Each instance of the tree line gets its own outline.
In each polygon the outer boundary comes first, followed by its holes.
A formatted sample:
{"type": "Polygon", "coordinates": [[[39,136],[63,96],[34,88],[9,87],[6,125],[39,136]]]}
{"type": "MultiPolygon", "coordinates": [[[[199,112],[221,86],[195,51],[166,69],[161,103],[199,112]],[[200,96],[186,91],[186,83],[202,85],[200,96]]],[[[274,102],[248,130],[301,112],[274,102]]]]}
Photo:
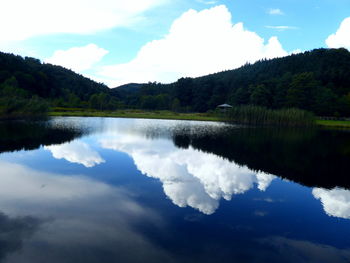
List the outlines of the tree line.
{"type": "Polygon", "coordinates": [[[0,115],[27,115],[41,113],[45,113],[51,107],[92,108],[102,110],[119,108],[121,102],[114,96],[110,95],[110,89],[105,85],[91,80],[62,67],[44,63],[37,59],[29,57],[23,57],[0,52],[0,115]]]}
{"type": "Polygon", "coordinates": [[[309,111],[319,116],[350,116],[350,52],[345,49],[318,49],[281,58],[259,61],[253,64],[247,64],[237,69],[225,71],[197,78],[181,78],[172,84],[164,84],[153,82],[142,84],[129,84],[118,88],[110,89],[105,85],[91,80],[62,67],[44,63],[34,58],[17,56],[12,54],[0,53],[0,114],[39,112],[45,112],[51,107],[82,108],[90,108],[100,110],[113,110],[123,108],[138,108],[152,110],[169,110],[187,112],[206,112],[215,109],[219,104],[228,103],[234,106],[253,105],[270,109],[297,108],[309,111]]]}
{"type": "Polygon", "coordinates": [[[262,60],[252,64],[247,64],[235,70],[231,70],[196,78],[182,78],[171,84],[149,83],[141,85],[136,93],[134,88],[129,94],[124,88],[118,95],[118,88],[114,89],[114,93],[126,106],[148,109],[167,109],[183,111],[204,112],[215,109],[218,104],[228,103],[232,105],[255,105],[271,109],[292,108],[297,108],[310,111],[319,116],[350,116],[350,51],[342,49],[319,49],[272,60],[262,60]]]}

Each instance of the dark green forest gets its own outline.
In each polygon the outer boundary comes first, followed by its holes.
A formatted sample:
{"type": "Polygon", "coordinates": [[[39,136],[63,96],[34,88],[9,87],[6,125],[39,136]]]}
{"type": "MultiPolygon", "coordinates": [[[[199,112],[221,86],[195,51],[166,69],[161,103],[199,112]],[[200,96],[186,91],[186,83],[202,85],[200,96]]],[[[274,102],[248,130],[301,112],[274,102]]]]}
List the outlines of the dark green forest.
{"type": "Polygon", "coordinates": [[[110,89],[103,84],[97,83],[91,80],[62,67],[49,64],[41,63],[38,59],[13,55],[0,52],[0,114],[5,115],[21,115],[43,113],[49,110],[49,106],[64,107],[74,107],[104,109],[114,109],[120,104],[114,97],[110,95],[110,89]]]}
{"type": "Polygon", "coordinates": [[[215,109],[218,104],[228,103],[232,105],[255,105],[272,109],[289,108],[298,108],[313,112],[319,116],[350,116],[350,52],[345,49],[318,49],[307,52],[270,60],[262,60],[252,64],[247,64],[237,69],[226,71],[197,78],[182,78],[171,84],[150,83],[138,86],[138,92],[136,84],[132,84],[128,93],[127,86],[123,86],[121,90],[117,88],[111,91],[129,107],[137,107],[147,109],[169,109],[177,111],[194,112],[204,112],[215,109]]]}
{"type": "Polygon", "coordinates": [[[170,110],[182,112],[205,112],[214,110],[218,104],[228,103],[234,106],[243,105],[254,105],[270,109],[297,108],[310,111],[319,116],[350,116],[350,51],[342,49],[319,49],[270,60],[262,60],[252,64],[247,64],[237,69],[217,73],[197,78],[182,78],[175,82],[170,84],[153,83],[139,84],[134,83],[111,89],[104,85],[91,80],[62,67],[49,64],[41,63],[38,59],[13,55],[0,52],[0,115],[10,115],[14,113],[22,114],[30,112],[45,112],[51,107],[84,108],[103,110],[113,110],[123,108],[137,108],[151,110],[170,110]]]}

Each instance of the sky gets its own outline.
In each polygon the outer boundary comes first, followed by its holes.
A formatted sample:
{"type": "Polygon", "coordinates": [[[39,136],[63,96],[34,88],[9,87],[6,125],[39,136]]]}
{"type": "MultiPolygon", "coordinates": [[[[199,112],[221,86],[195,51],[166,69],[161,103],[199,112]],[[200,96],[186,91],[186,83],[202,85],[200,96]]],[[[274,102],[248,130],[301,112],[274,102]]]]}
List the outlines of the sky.
{"type": "Polygon", "coordinates": [[[111,87],[116,87],[123,84],[153,82],[171,83],[182,77],[195,77],[230,69],[265,58],[274,58],[317,48],[335,48],[344,47],[350,50],[350,0],[180,0],[37,0],[0,0],[0,51],[39,58],[42,62],[60,65],[111,87]]]}

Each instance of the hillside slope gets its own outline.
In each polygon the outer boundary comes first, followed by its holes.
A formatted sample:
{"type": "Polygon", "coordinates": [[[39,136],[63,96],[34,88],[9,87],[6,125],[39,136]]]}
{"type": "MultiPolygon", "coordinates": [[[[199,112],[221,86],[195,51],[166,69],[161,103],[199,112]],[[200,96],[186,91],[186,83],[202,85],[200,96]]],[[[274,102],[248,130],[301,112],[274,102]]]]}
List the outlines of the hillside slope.
{"type": "Polygon", "coordinates": [[[93,95],[106,94],[102,97],[107,97],[110,91],[108,87],[103,84],[98,83],[63,67],[42,63],[38,59],[27,57],[23,57],[0,52],[0,98],[14,98],[29,99],[33,97],[37,97],[43,99],[51,105],[56,106],[61,106],[76,107],[87,106],[93,95]]]}
{"type": "Polygon", "coordinates": [[[252,64],[248,64],[234,70],[230,70],[197,78],[182,78],[173,84],[164,85],[157,83],[150,83],[143,85],[138,92],[120,94],[120,98],[129,106],[140,107],[152,109],[177,108],[184,111],[193,111],[202,112],[214,109],[218,105],[226,102],[233,105],[252,104],[272,108],[295,107],[311,111],[319,115],[350,115],[350,52],[345,49],[317,49],[307,52],[269,60],[263,60],[252,64]]]}

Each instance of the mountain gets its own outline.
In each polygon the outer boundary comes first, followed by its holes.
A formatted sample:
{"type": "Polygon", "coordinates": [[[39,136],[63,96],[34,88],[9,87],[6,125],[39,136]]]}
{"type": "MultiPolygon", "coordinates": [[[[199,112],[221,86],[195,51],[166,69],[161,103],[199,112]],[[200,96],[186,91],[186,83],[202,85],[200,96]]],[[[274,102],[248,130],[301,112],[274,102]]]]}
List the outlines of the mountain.
{"type": "Polygon", "coordinates": [[[83,100],[88,100],[90,95],[100,92],[108,92],[108,87],[102,84],[95,82],[72,71],[59,66],[43,63],[39,60],[34,58],[17,56],[12,54],[8,54],[0,52],[0,84],[10,80],[16,83],[17,87],[37,96],[50,99],[59,97],[63,97],[67,95],[67,93],[71,93],[83,100]]]}
{"type": "Polygon", "coordinates": [[[119,104],[118,100],[110,94],[110,90],[106,85],[96,82],[63,67],[42,63],[37,59],[29,57],[24,57],[0,52],[0,115],[22,115],[27,112],[39,112],[47,110],[49,106],[74,107],[105,109],[115,109],[119,104]]]}
{"type": "Polygon", "coordinates": [[[123,97],[121,93],[120,99],[128,106],[152,109],[171,109],[176,107],[183,111],[203,112],[215,109],[217,105],[224,103],[235,105],[253,104],[275,109],[289,107],[295,107],[311,111],[318,115],[329,116],[350,116],[350,52],[345,49],[318,49],[271,60],[262,60],[252,64],[247,64],[239,68],[197,78],[181,78],[177,82],[170,84],[149,83],[142,86],[136,94],[129,93],[123,97]]]}
{"type": "Polygon", "coordinates": [[[37,59],[17,56],[0,52],[0,115],[9,114],[13,112],[43,112],[49,106],[92,108],[101,110],[123,108],[163,109],[181,111],[205,112],[209,110],[214,110],[220,104],[227,103],[234,105],[257,105],[272,109],[287,108],[298,108],[310,111],[320,116],[350,116],[350,52],[345,49],[318,49],[271,60],[262,60],[252,64],[247,64],[239,68],[197,78],[182,78],[172,84],[150,83],[143,84],[133,83],[110,89],[103,84],[95,82],[72,71],[59,66],[42,63],[37,59]]]}

